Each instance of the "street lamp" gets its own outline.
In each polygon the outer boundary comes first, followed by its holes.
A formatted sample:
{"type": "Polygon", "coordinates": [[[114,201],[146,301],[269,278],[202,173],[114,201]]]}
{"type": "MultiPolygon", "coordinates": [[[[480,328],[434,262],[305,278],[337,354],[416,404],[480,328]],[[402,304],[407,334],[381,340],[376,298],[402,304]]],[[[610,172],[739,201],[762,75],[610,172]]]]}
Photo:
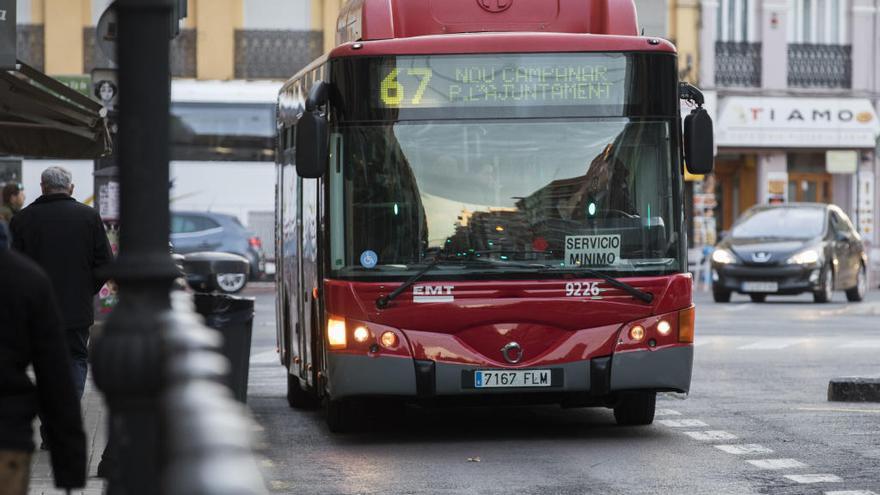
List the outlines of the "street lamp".
{"type": "Polygon", "coordinates": [[[169,119],[170,85],[169,42],[177,20],[174,13],[181,0],[118,0],[119,127],[118,142],[120,177],[120,256],[106,274],[119,284],[119,303],[108,319],[104,331],[95,338],[92,364],[95,382],[105,396],[109,411],[110,456],[114,461],[108,475],[107,493],[131,495],[167,493],[215,494],[226,493],[256,494],[266,492],[249,448],[248,424],[227,390],[216,384],[226,374],[225,363],[217,354],[218,338],[198,321],[189,303],[178,303],[172,308],[169,292],[178,272],[168,250],[169,213],[169,119]],[[236,440],[219,443],[215,438],[230,434],[236,440]],[[225,425],[224,431],[212,431],[204,425],[225,425]],[[244,468],[227,469],[230,463],[244,468]]]}

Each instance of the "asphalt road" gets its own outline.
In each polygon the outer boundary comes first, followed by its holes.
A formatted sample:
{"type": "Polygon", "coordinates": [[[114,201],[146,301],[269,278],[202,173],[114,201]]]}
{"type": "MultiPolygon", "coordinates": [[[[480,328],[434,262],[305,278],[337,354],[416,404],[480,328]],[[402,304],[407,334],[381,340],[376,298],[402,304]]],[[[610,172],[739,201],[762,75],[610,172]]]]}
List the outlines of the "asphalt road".
{"type": "Polygon", "coordinates": [[[880,403],[831,403],[826,400],[827,382],[833,376],[880,375],[880,293],[873,291],[865,303],[848,305],[840,292],[831,304],[815,305],[809,297],[770,298],[766,304],[755,304],[740,295],[729,304],[714,304],[706,293],[698,293],[696,352],[692,389],[689,397],[667,394],[658,399],[658,415],[652,427],[617,427],[610,409],[563,409],[553,406],[480,409],[407,409],[404,414],[373,417],[374,430],[352,435],[334,435],[328,431],[320,411],[305,412],[289,409],[285,401],[285,375],[275,356],[274,297],[270,284],[246,289],[257,301],[248,403],[262,431],[260,443],[264,475],[273,493],[322,494],[819,494],[855,495],[880,494],[880,403]]]}

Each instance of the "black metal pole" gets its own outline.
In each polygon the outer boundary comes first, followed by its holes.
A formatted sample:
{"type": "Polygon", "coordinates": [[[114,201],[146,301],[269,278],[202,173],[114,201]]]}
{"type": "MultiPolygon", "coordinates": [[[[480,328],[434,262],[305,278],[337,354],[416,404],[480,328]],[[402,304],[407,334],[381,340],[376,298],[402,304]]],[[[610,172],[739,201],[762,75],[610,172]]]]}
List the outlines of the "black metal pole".
{"type": "Polygon", "coordinates": [[[120,111],[118,140],[119,146],[121,215],[120,256],[108,273],[119,285],[119,304],[109,318],[104,333],[96,337],[92,362],[95,382],[105,396],[110,412],[110,435],[117,467],[109,473],[107,494],[159,494],[163,447],[161,443],[160,396],[162,389],[162,341],[158,330],[161,325],[159,316],[170,308],[169,292],[176,270],[168,251],[169,213],[169,192],[168,188],[170,75],[168,46],[171,30],[172,5],[170,0],[118,0],[118,34],[120,111]]]}

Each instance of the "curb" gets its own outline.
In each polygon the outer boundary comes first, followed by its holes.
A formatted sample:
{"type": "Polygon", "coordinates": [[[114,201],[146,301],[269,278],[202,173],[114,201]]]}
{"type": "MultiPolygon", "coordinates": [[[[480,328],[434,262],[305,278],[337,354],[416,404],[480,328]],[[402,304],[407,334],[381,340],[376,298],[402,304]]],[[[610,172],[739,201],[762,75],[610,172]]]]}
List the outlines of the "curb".
{"type": "Polygon", "coordinates": [[[843,377],[833,379],[829,382],[828,389],[828,401],[847,402],[880,402],[880,377],[843,377]]]}

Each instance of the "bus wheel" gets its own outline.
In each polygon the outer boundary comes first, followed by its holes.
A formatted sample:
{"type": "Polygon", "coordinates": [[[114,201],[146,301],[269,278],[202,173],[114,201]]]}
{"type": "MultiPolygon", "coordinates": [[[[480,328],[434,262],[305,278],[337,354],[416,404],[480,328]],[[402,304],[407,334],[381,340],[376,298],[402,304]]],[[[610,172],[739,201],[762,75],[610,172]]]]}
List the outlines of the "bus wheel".
{"type": "Polygon", "coordinates": [[[614,409],[614,414],[617,424],[623,426],[648,425],[652,423],[654,418],[656,401],[656,392],[630,392],[621,394],[618,402],[614,409]]]}
{"type": "Polygon", "coordinates": [[[318,406],[318,402],[314,394],[304,389],[300,383],[299,378],[289,373],[287,375],[287,400],[290,407],[298,409],[313,409],[318,406]]]}
{"type": "Polygon", "coordinates": [[[334,433],[347,433],[356,430],[360,416],[358,408],[359,403],[352,399],[339,399],[335,400],[329,399],[326,402],[326,419],[329,430],[334,433]]]}

